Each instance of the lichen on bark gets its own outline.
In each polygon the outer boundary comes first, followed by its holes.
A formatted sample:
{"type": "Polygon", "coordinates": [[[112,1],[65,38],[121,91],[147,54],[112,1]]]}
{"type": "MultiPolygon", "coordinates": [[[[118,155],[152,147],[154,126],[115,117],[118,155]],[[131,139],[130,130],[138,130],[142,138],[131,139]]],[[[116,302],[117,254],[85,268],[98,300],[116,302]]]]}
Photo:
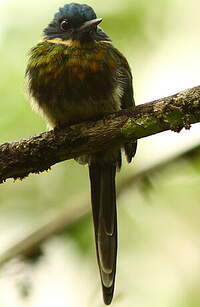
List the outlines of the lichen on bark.
{"type": "Polygon", "coordinates": [[[68,127],[62,127],[46,132],[41,133],[40,135],[21,140],[16,142],[6,143],[0,145],[0,182],[4,182],[7,178],[22,178],[26,176],[30,173],[38,173],[48,169],[53,165],[64,160],[70,159],[85,154],[89,154],[104,150],[109,146],[126,143],[128,141],[138,139],[168,130],[180,132],[182,128],[189,129],[192,123],[200,122],[200,85],[168,97],[162,98],[151,102],[127,109],[105,116],[103,119],[92,122],[86,122],[68,127]]]}

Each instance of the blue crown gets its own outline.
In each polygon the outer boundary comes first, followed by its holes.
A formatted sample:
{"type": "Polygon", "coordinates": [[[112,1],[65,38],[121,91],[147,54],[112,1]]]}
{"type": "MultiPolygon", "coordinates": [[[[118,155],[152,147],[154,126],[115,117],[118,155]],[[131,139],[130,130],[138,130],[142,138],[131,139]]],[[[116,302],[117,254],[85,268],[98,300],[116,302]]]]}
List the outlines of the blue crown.
{"type": "Polygon", "coordinates": [[[54,17],[56,19],[69,18],[76,19],[82,21],[86,21],[91,20],[97,18],[97,17],[93,9],[89,6],[84,4],[70,3],[71,4],[67,4],[63,7],[58,10],[60,11],[56,13],[54,17]]]}

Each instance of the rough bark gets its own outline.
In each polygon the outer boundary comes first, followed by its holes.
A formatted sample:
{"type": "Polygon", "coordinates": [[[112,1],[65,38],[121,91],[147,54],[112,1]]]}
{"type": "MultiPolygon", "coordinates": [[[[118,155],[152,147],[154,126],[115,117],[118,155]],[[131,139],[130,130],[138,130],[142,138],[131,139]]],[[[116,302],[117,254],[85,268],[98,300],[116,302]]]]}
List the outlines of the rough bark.
{"type": "Polygon", "coordinates": [[[0,144],[0,182],[4,182],[7,178],[22,178],[26,176],[30,173],[38,173],[48,169],[56,163],[88,153],[93,153],[104,149],[115,144],[122,144],[128,141],[145,137],[164,131],[169,130],[180,132],[182,128],[189,129],[191,124],[196,123],[200,121],[200,86],[182,91],[174,95],[157,100],[109,115],[102,119],[91,122],[86,122],[68,127],[57,128],[48,132],[15,142],[0,144]]]}

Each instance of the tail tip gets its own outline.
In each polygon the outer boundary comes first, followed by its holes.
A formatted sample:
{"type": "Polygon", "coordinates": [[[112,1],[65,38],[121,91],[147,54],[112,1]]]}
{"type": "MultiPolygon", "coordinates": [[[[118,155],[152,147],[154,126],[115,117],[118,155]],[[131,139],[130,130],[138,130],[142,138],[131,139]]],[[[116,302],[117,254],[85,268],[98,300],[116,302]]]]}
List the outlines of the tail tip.
{"type": "Polygon", "coordinates": [[[105,305],[110,305],[112,301],[113,295],[104,295],[104,301],[105,305]]]}
{"type": "Polygon", "coordinates": [[[113,287],[107,288],[104,287],[103,292],[103,297],[105,305],[110,305],[112,301],[113,295],[113,289],[114,291],[113,287]]]}

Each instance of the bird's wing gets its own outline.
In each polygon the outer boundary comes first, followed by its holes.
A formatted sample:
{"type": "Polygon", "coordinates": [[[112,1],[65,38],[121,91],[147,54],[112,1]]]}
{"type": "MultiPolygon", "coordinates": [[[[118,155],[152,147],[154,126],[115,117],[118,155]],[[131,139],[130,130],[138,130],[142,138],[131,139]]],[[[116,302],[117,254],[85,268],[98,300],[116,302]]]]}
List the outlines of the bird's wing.
{"type": "MultiPolygon", "coordinates": [[[[114,47],[114,51],[119,60],[119,67],[118,80],[121,84],[121,89],[122,87],[123,93],[121,99],[121,109],[126,109],[135,106],[134,95],[132,81],[132,75],[130,67],[125,57],[115,48],[114,47]]],[[[126,156],[128,163],[130,163],[136,152],[137,146],[137,141],[133,141],[135,142],[124,143],[124,148],[126,156]]]]}

